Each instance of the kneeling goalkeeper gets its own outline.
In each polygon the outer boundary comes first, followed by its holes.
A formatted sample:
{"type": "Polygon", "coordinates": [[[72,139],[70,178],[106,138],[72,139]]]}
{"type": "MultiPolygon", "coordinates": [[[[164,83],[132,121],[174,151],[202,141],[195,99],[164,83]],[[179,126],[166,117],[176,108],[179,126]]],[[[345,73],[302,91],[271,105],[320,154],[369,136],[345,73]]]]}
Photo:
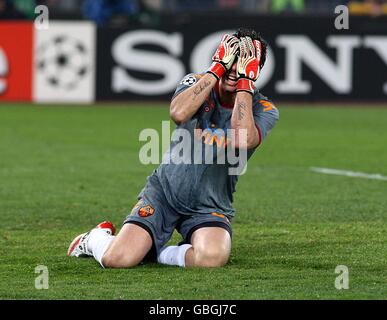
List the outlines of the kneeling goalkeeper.
{"type": "MultiPolygon", "coordinates": [[[[239,176],[228,174],[231,165],[228,161],[216,162],[217,152],[213,152],[213,163],[163,163],[149,176],[145,186],[139,195],[138,201],[125,221],[118,235],[114,237],[115,227],[109,222],[103,222],[89,232],[76,237],[69,246],[67,255],[76,257],[85,256],[93,256],[103,267],[118,268],[126,268],[136,266],[153,253],[159,263],[184,267],[219,267],[226,264],[230,256],[232,232],[231,222],[235,211],[232,206],[234,190],[239,176]],[[182,235],[183,241],[177,246],[165,246],[175,229],[182,235]]],[[[258,91],[254,85],[266,60],[266,42],[252,29],[239,29],[232,35],[224,35],[220,44],[213,57],[213,63],[204,74],[188,74],[179,84],[170,104],[170,114],[177,127],[189,131],[191,139],[188,144],[202,144],[215,150],[219,148],[232,148],[237,151],[245,150],[249,159],[280,117],[278,111],[269,100],[258,91]],[[238,139],[238,134],[243,131],[245,139],[238,139]],[[223,129],[224,137],[218,137],[219,129],[223,129]]],[[[169,149],[166,155],[172,159],[178,158],[181,150],[176,141],[172,141],[169,149]]]]}

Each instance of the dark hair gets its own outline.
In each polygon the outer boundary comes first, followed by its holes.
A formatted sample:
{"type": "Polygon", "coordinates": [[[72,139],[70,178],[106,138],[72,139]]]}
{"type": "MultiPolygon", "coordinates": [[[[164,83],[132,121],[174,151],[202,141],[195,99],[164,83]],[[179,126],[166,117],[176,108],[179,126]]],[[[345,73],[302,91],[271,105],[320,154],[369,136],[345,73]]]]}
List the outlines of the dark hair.
{"type": "Polygon", "coordinates": [[[261,44],[262,48],[261,53],[260,70],[264,65],[266,60],[267,48],[267,42],[262,38],[260,34],[255,31],[254,29],[244,28],[238,28],[236,32],[232,35],[238,38],[245,37],[249,37],[253,40],[258,40],[261,44]]]}

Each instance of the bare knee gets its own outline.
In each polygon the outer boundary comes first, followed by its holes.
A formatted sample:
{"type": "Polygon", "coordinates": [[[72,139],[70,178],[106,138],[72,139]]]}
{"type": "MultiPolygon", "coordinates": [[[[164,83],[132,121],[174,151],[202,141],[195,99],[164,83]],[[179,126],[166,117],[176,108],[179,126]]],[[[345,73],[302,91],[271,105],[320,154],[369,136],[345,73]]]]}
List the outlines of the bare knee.
{"type": "Polygon", "coordinates": [[[139,226],[132,224],[125,224],[122,228],[117,236],[103,256],[102,261],[103,266],[109,268],[128,268],[136,266],[140,263],[152,247],[152,238],[146,230],[139,226]]]}
{"type": "Polygon", "coordinates": [[[229,257],[229,251],[227,248],[223,248],[218,246],[212,246],[214,247],[198,248],[193,248],[194,261],[194,265],[198,267],[205,267],[212,268],[225,266],[228,261],[229,257]]]}
{"type": "Polygon", "coordinates": [[[104,267],[109,268],[128,268],[137,266],[141,261],[142,260],[133,258],[122,252],[111,252],[107,251],[104,255],[102,259],[102,263],[104,267]]]}
{"type": "Polygon", "coordinates": [[[191,252],[186,260],[189,266],[206,267],[223,267],[228,261],[231,249],[231,238],[229,232],[223,228],[217,227],[205,227],[197,230],[192,234],[191,241],[193,246],[191,252]]]}

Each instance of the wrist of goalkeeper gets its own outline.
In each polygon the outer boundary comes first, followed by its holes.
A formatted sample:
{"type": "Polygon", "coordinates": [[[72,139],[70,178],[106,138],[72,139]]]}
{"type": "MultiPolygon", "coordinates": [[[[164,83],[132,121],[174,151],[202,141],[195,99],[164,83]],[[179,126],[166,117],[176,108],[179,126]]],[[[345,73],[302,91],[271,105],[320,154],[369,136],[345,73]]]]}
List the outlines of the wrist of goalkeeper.
{"type": "Polygon", "coordinates": [[[209,73],[215,76],[217,79],[218,80],[223,76],[226,71],[226,69],[224,65],[222,63],[214,61],[211,65],[207,71],[207,73],[209,73]]]}
{"type": "Polygon", "coordinates": [[[253,80],[246,78],[239,78],[236,85],[236,92],[243,91],[247,92],[253,95],[254,93],[255,87],[254,80],[253,80]]]}

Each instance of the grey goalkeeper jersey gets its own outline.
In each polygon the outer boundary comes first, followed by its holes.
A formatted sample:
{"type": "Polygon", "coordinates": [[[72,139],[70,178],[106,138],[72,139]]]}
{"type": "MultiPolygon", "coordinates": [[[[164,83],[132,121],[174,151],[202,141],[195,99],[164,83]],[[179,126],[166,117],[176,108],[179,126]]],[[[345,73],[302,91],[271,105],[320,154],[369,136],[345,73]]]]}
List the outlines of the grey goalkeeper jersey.
{"type": "MultiPolygon", "coordinates": [[[[157,183],[163,190],[170,205],[182,214],[219,213],[232,218],[235,211],[232,205],[235,188],[239,175],[231,175],[229,168],[237,166],[235,156],[231,162],[227,152],[227,145],[230,141],[227,135],[227,129],[231,129],[232,106],[221,105],[219,101],[218,84],[212,90],[209,96],[196,113],[190,120],[176,127],[169,149],[163,157],[163,162],[148,179],[148,183],[157,183]]],[[[266,137],[279,118],[279,112],[268,99],[256,90],[253,97],[253,114],[257,128],[259,132],[261,141],[266,137]]],[[[198,74],[187,74],[180,83],[175,92],[174,97],[198,81],[203,76],[198,74]]],[[[254,153],[255,149],[249,149],[247,153],[247,160],[254,153]]]]}

